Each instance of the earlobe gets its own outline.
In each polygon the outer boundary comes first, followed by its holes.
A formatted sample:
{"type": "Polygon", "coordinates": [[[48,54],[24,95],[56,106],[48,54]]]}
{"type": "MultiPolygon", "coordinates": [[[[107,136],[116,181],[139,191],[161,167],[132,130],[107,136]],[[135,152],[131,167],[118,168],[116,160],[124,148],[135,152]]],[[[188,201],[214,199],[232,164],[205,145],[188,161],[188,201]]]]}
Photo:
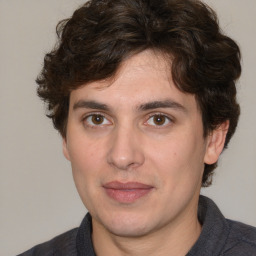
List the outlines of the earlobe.
{"type": "Polygon", "coordinates": [[[67,143],[66,138],[63,138],[63,153],[66,159],[70,161],[70,159],[67,143]]]}
{"type": "Polygon", "coordinates": [[[227,133],[228,131],[229,125],[229,121],[227,120],[219,126],[213,131],[211,133],[208,137],[207,145],[206,147],[206,151],[204,159],[204,163],[209,164],[213,164],[217,162],[220,155],[223,150],[227,133]]]}

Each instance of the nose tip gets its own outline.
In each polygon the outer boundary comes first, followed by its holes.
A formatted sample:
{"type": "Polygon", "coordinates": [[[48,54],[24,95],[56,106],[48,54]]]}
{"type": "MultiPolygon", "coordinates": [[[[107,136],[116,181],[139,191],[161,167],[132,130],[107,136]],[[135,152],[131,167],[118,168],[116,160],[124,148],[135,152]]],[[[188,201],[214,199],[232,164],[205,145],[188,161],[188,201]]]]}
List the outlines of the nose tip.
{"type": "Polygon", "coordinates": [[[117,169],[121,170],[125,170],[134,169],[140,166],[144,163],[145,158],[144,157],[143,150],[141,144],[138,139],[135,133],[136,132],[124,133],[120,131],[113,137],[110,143],[110,149],[108,153],[107,159],[108,163],[117,169]]]}
{"type": "Polygon", "coordinates": [[[139,166],[139,163],[134,160],[134,161],[131,159],[129,159],[125,157],[119,157],[115,156],[117,157],[112,158],[110,162],[109,160],[110,165],[111,165],[120,170],[128,170],[134,168],[136,168],[136,166],[139,166]]]}

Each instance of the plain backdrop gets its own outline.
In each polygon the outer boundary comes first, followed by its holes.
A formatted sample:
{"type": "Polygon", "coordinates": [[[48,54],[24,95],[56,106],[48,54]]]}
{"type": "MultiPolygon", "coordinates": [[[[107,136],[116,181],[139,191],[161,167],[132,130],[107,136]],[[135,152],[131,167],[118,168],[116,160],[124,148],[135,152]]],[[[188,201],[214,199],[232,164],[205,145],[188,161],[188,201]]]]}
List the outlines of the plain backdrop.
{"type": "MultiPolygon", "coordinates": [[[[34,81],[41,68],[44,54],[51,49],[55,41],[55,27],[58,21],[71,15],[76,8],[84,2],[80,0],[0,0],[0,255],[10,256],[23,252],[34,245],[45,241],[71,228],[79,225],[86,211],[80,200],[73,183],[70,165],[64,158],[62,154],[62,142],[60,136],[52,127],[51,121],[44,116],[45,111],[43,103],[36,97],[36,85],[34,81]]],[[[222,154],[212,187],[202,190],[202,193],[207,195],[214,199],[226,217],[248,223],[256,226],[256,99],[255,77],[256,73],[256,2],[252,0],[210,0],[205,1],[216,10],[219,16],[221,26],[226,33],[237,41],[242,51],[243,74],[238,84],[238,92],[242,113],[237,131],[230,144],[229,149],[222,154]]]]}

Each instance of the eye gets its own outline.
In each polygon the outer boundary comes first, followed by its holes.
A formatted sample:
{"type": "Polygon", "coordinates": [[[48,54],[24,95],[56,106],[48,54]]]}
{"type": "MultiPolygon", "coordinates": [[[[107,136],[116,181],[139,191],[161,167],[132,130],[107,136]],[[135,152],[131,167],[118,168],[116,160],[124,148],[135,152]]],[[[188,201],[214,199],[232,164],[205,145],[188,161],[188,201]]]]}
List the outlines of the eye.
{"type": "Polygon", "coordinates": [[[154,114],[156,115],[152,115],[147,121],[147,124],[153,126],[158,126],[160,127],[168,125],[170,122],[171,124],[171,119],[168,117],[162,114],[154,114]]]}
{"type": "Polygon", "coordinates": [[[104,115],[98,114],[93,114],[86,116],[84,119],[85,124],[88,126],[99,126],[110,125],[111,123],[104,115]]]}

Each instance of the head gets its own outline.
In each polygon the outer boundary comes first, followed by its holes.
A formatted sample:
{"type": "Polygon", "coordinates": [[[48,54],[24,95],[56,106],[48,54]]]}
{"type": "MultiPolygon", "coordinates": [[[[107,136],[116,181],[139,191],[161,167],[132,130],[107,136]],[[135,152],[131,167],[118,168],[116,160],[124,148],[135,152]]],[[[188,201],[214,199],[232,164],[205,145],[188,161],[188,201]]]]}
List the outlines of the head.
{"type": "MultiPolygon", "coordinates": [[[[167,64],[174,84],[179,91],[194,96],[201,115],[203,127],[203,134],[205,138],[225,122],[229,123],[224,146],[226,147],[235,131],[239,115],[239,106],[236,100],[236,91],[235,82],[241,73],[239,48],[233,40],[223,34],[219,28],[217,18],[214,11],[199,1],[189,0],[180,1],[174,0],[165,0],[161,1],[155,0],[94,0],[88,2],[74,12],[72,17],[59,23],[57,27],[58,42],[55,48],[45,56],[44,67],[37,80],[39,96],[46,102],[49,110],[48,116],[52,119],[55,127],[65,140],[66,135],[71,92],[96,81],[102,81],[115,77],[124,62],[146,50],[151,50],[163,58],[167,64]]],[[[202,186],[208,186],[211,182],[211,176],[217,165],[217,162],[205,165],[202,180],[202,186]]]]}

